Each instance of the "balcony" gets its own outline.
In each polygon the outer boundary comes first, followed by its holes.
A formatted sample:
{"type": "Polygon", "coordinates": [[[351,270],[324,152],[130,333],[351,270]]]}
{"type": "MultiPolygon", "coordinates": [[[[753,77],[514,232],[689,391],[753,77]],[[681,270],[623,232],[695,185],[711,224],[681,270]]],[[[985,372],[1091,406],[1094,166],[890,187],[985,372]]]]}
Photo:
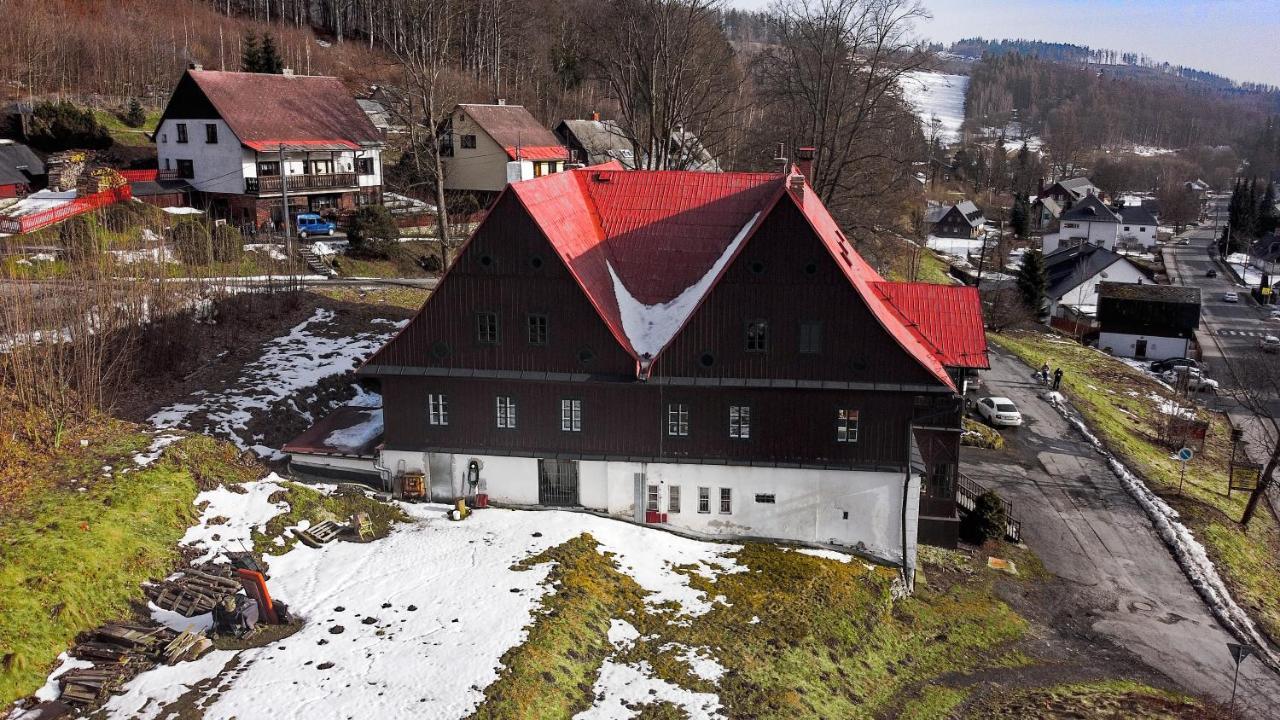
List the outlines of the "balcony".
{"type": "MultiPolygon", "coordinates": [[[[289,193],[301,193],[315,191],[351,190],[358,188],[358,175],[354,173],[333,173],[329,174],[292,174],[287,177],[289,193]]],[[[253,177],[245,178],[245,193],[251,195],[277,195],[281,194],[282,176],[253,177]]]]}

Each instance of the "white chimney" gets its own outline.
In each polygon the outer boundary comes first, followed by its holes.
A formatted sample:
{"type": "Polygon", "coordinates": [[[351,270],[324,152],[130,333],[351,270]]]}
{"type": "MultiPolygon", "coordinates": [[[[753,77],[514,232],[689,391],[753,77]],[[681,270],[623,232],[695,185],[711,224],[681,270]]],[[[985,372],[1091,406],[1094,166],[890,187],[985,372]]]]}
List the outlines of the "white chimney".
{"type": "Polygon", "coordinates": [[[532,161],[522,160],[515,160],[507,163],[507,183],[510,184],[534,178],[533,164],[532,161]]]}
{"type": "Polygon", "coordinates": [[[282,69],[282,74],[286,76],[292,76],[295,74],[293,69],[287,67],[282,69]]]}
{"type": "Polygon", "coordinates": [[[496,100],[496,104],[500,106],[504,106],[508,103],[507,102],[506,98],[497,98],[496,100]]]}

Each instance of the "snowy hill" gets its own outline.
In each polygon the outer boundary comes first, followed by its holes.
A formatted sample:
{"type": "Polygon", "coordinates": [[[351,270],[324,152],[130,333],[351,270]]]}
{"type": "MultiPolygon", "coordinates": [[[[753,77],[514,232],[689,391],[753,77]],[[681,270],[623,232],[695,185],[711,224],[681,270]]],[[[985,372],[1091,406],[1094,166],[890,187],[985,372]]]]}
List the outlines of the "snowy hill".
{"type": "Polygon", "coordinates": [[[954,142],[959,139],[961,126],[964,119],[964,103],[969,77],[964,75],[952,75],[933,72],[918,71],[906,73],[902,76],[902,87],[907,100],[913,106],[921,120],[927,137],[930,123],[935,116],[942,122],[942,142],[954,142]]]}

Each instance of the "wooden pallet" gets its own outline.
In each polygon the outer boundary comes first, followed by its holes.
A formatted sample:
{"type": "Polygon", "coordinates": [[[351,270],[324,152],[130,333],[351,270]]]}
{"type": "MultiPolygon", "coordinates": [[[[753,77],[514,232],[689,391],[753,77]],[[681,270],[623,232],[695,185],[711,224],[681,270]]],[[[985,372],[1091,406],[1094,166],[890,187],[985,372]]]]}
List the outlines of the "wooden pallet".
{"type": "Polygon", "coordinates": [[[303,543],[316,548],[331,541],[347,530],[347,528],[331,520],[324,520],[304,530],[294,530],[295,534],[303,543]]]}

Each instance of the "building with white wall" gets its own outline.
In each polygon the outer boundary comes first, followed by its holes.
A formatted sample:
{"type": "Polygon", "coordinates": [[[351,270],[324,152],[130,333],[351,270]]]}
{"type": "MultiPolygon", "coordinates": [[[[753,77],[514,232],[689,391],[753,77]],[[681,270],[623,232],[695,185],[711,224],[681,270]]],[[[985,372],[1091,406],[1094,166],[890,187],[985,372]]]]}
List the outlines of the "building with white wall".
{"type": "Polygon", "coordinates": [[[1188,357],[1195,331],[1199,326],[1201,310],[1201,293],[1199,288],[1169,285],[1102,283],[1099,287],[1098,319],[1100,327],[1098,347],[1114,355],[1142,360],[1159,360],[1171,358],[1188,357]]]}
{"type": "Polygon", "coordinates": [[[527,165],[518,177],[537,177],[563,171],[570,152],[551,131],[541,125],[526,108],[500,100],[495,104],[458,104],[450,115],[440,139],[446,189],[454,193],[471,193],[485,200],[494,198],[510,181],[508,163],[517,162],[527,165]]]}
{"type": "Polygon", "coordinates": [[[1090,317],[1096,316],[1099,284],[1107,282],[1115,283],[1150,284],[1154,282],[1150,276],[1126,257],[1098,245],[1083,244],[1061,248],[1044,256],[1047,281],[1047,297],[1050,317],[1062,317],[1069,311],[1077,316],[1090,317]]]}

